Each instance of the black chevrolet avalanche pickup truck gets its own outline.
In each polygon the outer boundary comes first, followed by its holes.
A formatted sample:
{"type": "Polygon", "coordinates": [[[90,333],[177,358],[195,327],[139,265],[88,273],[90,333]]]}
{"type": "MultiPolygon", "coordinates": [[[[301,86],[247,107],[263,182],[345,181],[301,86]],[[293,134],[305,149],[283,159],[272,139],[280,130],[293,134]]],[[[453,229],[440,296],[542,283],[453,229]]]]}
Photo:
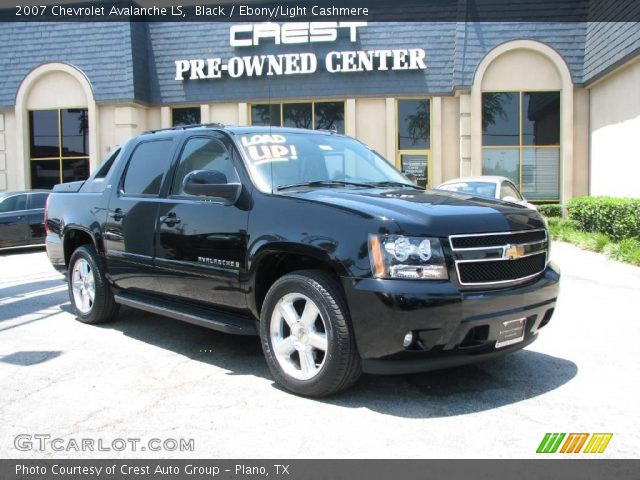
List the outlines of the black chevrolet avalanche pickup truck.
{"type": "Polygon", "coordinates": [[[527,346],[551,319],[558,295],[560,271],[549,260],[549,239],[545,220],[535,211],[516,204],[446,191],[426,191],[411,182],[378,154],[357,140],[330,132],[266,127],[231,127],[211,123],[149,132],[125,142],[86,181],[57,185],[49,198],[46,211],[47,251],[53,266],[67,276],[70,299],[79,321],[94,324],[112,319],[122,304],[232,334],[259,335],[268,365],[275,379],[288,390],[306,396],[330,395],[353,384],[362,372],[387,374],[420,372],[493,358],[527,346]]]}

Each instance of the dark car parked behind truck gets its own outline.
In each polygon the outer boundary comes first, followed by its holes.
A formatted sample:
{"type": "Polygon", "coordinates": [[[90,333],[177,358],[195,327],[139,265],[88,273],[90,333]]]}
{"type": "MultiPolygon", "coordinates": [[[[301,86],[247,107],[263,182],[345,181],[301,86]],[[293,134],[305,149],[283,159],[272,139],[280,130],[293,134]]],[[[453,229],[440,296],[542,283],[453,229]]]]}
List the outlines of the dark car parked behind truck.
{"type": "Polygon", "coordinates": [[[266,127],[229,127],[213,124],[148,132],[128,141],[98,168],[87,181],[57,185],[47,204],[47,251],[52,264],[67,275],[71,302],[80,321],[93,324],[113,319],[122,304],[229,333],[260,336],[266,360],[276,381],[294,393],[311,396],[329,395],[353,385],[361,373],[407,373],[443,368],[492,358],[527,346],[551,319],[558,294],[559,271],[549,260],[549,238],[542,215],[519,205],[450,192],[423,191],[372,150],[354,139],[328,132],[266,127]]]}
{"type": "Polygon", "coordinates": [[[25,191],[5,192],[0,193],[0,249],[10,248],[40,246],[44,245],[45,239],[44,213],[46,200],[50,192],[46,190],[29,190],[25,191]]]}

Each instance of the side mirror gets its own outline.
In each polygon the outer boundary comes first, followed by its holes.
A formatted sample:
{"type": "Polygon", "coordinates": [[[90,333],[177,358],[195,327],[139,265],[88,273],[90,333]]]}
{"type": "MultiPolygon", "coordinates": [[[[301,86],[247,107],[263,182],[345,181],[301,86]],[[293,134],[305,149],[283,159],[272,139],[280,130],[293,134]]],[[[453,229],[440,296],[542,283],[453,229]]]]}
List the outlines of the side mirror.
{"type": "Polygon", "coordinates": [[[186,175],[183,181],[183,191],[187,194],[192,195],[214,197],[222,198],[232,203],[236,201],[241,191],[241,183],[227,183],[227,179],[225,174],[216,170],[195,170],[186,175]]]}

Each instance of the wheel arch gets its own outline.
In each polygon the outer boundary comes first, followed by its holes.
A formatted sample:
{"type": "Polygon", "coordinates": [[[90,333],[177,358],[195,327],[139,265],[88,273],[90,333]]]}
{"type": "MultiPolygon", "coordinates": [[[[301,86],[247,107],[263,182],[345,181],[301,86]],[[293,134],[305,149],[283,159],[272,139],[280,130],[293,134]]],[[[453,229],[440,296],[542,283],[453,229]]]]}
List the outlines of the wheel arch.
{"type": "Polygon", "coordinates": [[[66,267],[69,267],[69,262],[74,251],[79,247],[87,244],[91,245],[100,253],[97,241],[94,234],[87,228],[77,225],[69,225],[64,231],[63,238],[64,258],[66,267]]]}
{"type": "Polygon", "coordinates": [[[264,299],[270,287],[274,284],[276,280],[287,274],[300,270],[323,270],[338,278],[342,276],[347,276],[348,272],[342,263],[331,257],[327,251],[315,247],[291,243],[268,244],[257,251],[252,257],[250,265],[250,276],[248,296],[248,302],[251,312],[259,319],[260,313],[264,299]]]}

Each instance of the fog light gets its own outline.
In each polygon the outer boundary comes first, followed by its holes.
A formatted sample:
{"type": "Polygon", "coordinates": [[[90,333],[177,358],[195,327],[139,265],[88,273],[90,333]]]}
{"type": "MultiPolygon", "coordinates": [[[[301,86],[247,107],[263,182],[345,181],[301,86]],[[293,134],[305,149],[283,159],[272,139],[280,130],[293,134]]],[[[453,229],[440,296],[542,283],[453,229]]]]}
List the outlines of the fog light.
{"type": "Polygon", "coordinates": [[[403,343],[403,347],[405,348],[409,348],[414,342],[414,337],[415,337],[414,333],[410,331],[404,336],[403,343]]]}

